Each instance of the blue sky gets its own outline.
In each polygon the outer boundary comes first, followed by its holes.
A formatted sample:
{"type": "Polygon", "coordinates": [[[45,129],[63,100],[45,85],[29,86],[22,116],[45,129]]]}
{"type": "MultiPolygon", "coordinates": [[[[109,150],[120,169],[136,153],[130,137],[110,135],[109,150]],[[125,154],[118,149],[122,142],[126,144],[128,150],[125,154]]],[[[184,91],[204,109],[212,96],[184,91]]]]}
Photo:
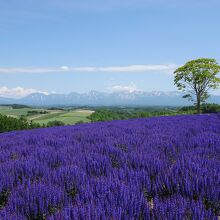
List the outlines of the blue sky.
{"type": "MultiPolygon", "coordinates": [[[[136,90],[153,91],[157,90],[172,91],[177,89],[173,86],[173,70],[191,59],[206,57],[214,58],[220,61],[220,33],[219,29],[220,15],[220,0],[186,0],[182,1],[172,0],[48,0],[0,0],[0,95],[11,97],[20,97],[36,91],[47,92],[68,93],[73,91],[82,92],[93,90],[113,92],[125,90],[132,91],[136,90]]],[[[215,92],[220,94],[220,88],[215,92]]]]}

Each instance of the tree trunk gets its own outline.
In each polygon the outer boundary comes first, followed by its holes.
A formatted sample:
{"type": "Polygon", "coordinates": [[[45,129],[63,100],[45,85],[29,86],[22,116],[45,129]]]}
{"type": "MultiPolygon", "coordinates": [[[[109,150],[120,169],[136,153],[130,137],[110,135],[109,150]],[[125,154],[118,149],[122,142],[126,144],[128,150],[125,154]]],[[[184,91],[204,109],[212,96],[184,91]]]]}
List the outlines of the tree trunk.
{"type": "Polygon", "coordinates": [[[197,95],[197,101],[196,106],[197,110],[197,114],[200,114],[201,112],[201,108],[200,110],[201,106],[201,102],[200,97],[201,96],[197,95]]]}

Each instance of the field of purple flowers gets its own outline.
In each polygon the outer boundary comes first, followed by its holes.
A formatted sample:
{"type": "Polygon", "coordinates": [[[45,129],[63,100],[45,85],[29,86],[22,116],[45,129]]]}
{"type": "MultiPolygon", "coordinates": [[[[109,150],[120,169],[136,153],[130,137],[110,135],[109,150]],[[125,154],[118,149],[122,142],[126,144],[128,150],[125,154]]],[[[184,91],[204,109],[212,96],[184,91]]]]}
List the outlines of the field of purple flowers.
{"type": "Polygon", "coordinates": [[[208,220],[217,219],[220,214],[220,114],[209,115],[162,117],[88,124],[5,133],[0,135],[0,220],[44,219],[53,220],[67,220],[71,219],[94,220],[141,220],[145,219],[170,220],[183,219],[208,220]]]}

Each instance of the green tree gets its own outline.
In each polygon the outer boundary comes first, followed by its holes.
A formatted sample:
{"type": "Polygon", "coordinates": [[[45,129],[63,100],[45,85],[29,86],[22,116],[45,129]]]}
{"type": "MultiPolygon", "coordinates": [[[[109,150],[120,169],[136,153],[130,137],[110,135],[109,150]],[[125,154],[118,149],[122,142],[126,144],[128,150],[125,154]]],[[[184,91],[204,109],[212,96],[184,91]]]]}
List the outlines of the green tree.
{"type": "Polygon", "coordinates": [[[41,127],[40,124],[35,123],[27,121],[25,118],[16,119],[18,118],[9,117],[5,115],[1,115],[0,113],[0,133],[2,132],[6,132],[16,130],[21,130],[28,129],[37,128],[41,127]]]}
{"type": "Polygon", "coordinates": [[[80,120],[76,122],[75,125],[83,124],[86,123],[82,120],[80,120]]]}
{"type": "Polygon", "coordinates": [[[47,123],[47,127],[59,126],[63,126],[66,124],[64,122],[55,120],[54,121],[50,121],[47,123]]]}
{"type": "Polygon", "coordinates": [[[202,59],[193,60],[188,62],[183,66],[177,69],[174,73],[175,76],[174,83],[178,88],[178,89],[183,91],[187,93],[183,96],[183,98],[187,98],[191,101],[195,101],[196,109],[197,109],[197,113],[200,113],[201,105],[201,103],[205,102],[209,96],[208,91],[211,89],[215,89],[219,86],[220,80],[217,76],[220,70],[220,67],[215,59],[214,59],[200,58],[202,59]]]}

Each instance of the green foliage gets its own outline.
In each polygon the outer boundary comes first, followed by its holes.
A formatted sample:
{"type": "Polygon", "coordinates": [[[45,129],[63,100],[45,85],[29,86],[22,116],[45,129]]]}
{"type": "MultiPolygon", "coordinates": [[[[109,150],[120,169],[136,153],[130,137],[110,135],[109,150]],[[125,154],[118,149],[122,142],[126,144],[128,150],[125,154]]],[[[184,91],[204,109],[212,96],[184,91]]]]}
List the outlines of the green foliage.
{"type": "Polygon", "coordinates": [[[57,110],[64,111],[65,109],[64,108],[52,107],[47,109],[50,110],[57,110]]]}
{"type": "MultiPolygon", "coordinates": [[[[126,119],[139,118],[153,117],[160,116],[178,115],[183,114],[195,114],[196,112],[196,107],[194,106],[186,106],[182,107],[158,107],[128,108],[124,108],[110,107],[93,109],[96,111],[88,117],[92,122],[103,121],[122,120],[126,119]]],[[[220,105],[216,104],[202,104],[201,107],[201,112],[204,113],[213,113],[220,112],[220,105]]],[[[119,144],[118,147],[124,147],[119,144]]]]}
{"type": "MultiPolygon", "coordinates": [[[[212,103],[212,104],[207,103],[203,103],[201,106],[201,112],[204,113],[215,113],[220,112],[220,105],[212,103]]],[[[196,110],[195,106],[185,106],[181,108],[180,107],[179,112],[184,112],[191,113],[189,112],[193,113],[197,111],[196,110]]]]}
{"type": "Polygon", "coordinates": [[[47,123],[47,127],[59,126],[63,126],[66,124],[64,122],[55,120],[54,121],[50,121],[47,123]]]}
{"type": "Polygon", "coordinates": [[[20,115],[19,118],[22,122],[23,121],[27,122],[27,119],[25,115],[20,115]]]}
{"type": "Polygon", "coordinates": [[[36,128],[42,127],[39,124],[31,122],[29,122],[23,117],[22,117],[18,119],[12,117],[4,116],[0,114],[0,133],[5,132],[16,130],[20,130],[36,128]]]}
{"type": "Polygon", "coordinates": [[[76,122],[75,125],[80,124],[86,123],[82,120],[80,120],[76,122]]]}
{"type": "Polygon", "coordinates": [[[47,114],[50,112],[46,111],[42,111],[32,110],[30,111],[29,112],[28,110],[27,115],[34,115],[43,114],[47,114]]]}
{"type": "Polygon", "coordinates": [[[130,114],[128,112],[120,110],[101,109],[100,109],[96,111],[87,118],[89,119],[93,122],[100,121],[106,121],[117,120],[130,118],[129,117],[130,114]]]}
{"type": "Polygon", "coordinates": [[[195,109],[196,111],[195,106],[185,106],[181,108],[180,107],[179,111],[187,112],[191,111],[195,111],[195,109]]]}
{"type": "Polygon", "coordinates": [[[183,91],[187,93],[187,94],[183,96],[183,98],[187,98],[191,101],[195,101],[195,102],[197,109],[197,113],[201,113],[200,112],[201,103],[205,102],[209,96],[209,90],[218,88],[220,82],[220,78],[217,77],[217,75],[220,71],[220,67],[215,59],[200,58],[202,59],[193,60],[188,62],[183,66],[177,69],[174,73],[175,77],[174,82],[178,89],[183,91]]]}
{"type": "Polygon", "coordinates": [[[220,112],[220,105],[216,104],[212,103],[214,104],[202,104],[201,107],[202,113],[215,113],[220,112]]]}
{"type": "Polygon", "coordinates": [[[31,120],[29,123],[29,128],[27,129],[31,129],[45,127],[31,120]]]}
{"type": "Polygon", "coordinates": [[[167,107],[161,108],[154,108],[150,107],[148,108],[127,108],[123,109],[117,108],[106,108],[98,109],[88,117],[92,122],[103,121],[122,120],[126,119],[139,118],[151,117],[155,116],[170,115],[174,115],[178,113],[178,109],[176,108],[165,108],[167,107]]]}

